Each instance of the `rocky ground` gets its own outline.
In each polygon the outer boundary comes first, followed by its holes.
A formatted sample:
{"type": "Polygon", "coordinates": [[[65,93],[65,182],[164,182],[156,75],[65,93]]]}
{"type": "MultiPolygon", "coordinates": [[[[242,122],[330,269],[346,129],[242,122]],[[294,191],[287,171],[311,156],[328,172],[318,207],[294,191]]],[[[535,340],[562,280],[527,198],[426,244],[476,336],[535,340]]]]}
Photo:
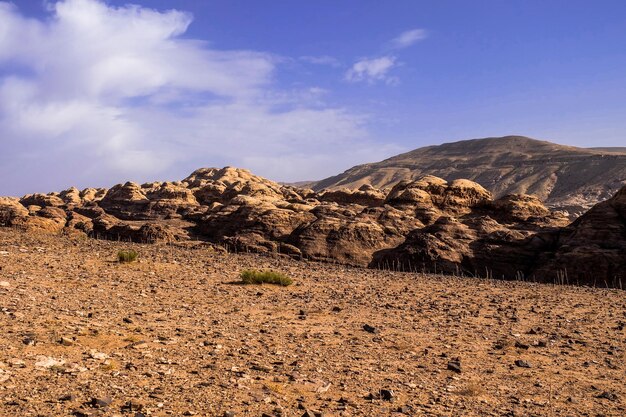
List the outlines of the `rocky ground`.
{"type": "Polygon", "coordinates": [[[623,291],[387,272],[250,254],[227,254],[207,244],[177,246],[131,244],[26,233],[0,228],[0,416],[194,416],[405,416],[622,416],[626,414],[625,364],[626,298],[623,291]],[[246,268],[274,269],[290,275],[297,283],[289,287],[239,285],[239,273],[246,268]],[[140,261],[130,264],[116,263],[116,251],[127,246],[140,252],[140,261]]]}

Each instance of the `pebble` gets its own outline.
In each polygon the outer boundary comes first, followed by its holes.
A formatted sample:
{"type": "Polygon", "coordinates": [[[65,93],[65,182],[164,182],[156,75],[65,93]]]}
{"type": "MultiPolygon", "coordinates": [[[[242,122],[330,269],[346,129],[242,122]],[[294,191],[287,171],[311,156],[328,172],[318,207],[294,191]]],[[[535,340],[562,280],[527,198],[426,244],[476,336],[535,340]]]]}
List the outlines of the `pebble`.
{"type": "Polygon", "coordinates": [[[37,357],[37,362],[35,363],[35,367],[47,369],[51,368],[55,366],[60,366],[64,364],[65,364],[65,360],[53,358],[54,357],[49,357],[41,355],[37,357]]]}
{"type": "Polygon", "coordinates": [[[20,368],[25,368],[26,366],[25,361],[22,360],[17,358],[11,358],[13,359],[9,359],[8,362],[11,367],[20,368]]]}
{"type": "Polygon", "coordinates": [[[531,367],[530,363],[524,360],[519,360],[519,359],[515,361],[515,365],[522,368],[531,368],[531,367]]]}
{"type": "Polygon", "coordinates": [[[363,330],[369,333],[375,334],[378,333],[378,329],[368,324],[364,324],[363,326],[363,330]]]}
{"type": "Polygon", "coordinates": [[[112,398],[110,397],[95,397],[91,399],[90,404],[93,408],[107,408],[112,402],[112,398]]]}
{"type": "Polygon", "coordinates": [[[607,391],[604,391],[595,398],[604,399],[606,399],[612,401],[617,401],[618,397],[615,393],[607,391]]]}
{"type": "Polygon", "coordinates": [[[392,401],[395,399],[395,395],[393,390],[387,389],[381,389],[380,392],[381,399],[385,400],[386,401],[392,401]]]}
{"type": "Polygon", "coordinates": [[[454,361],[449,361],[447,365],[447,369],[454,372],[459,373],[461,373],[461,365],[459,360],[452,360],[454,361]]]}
{"type": "Polygon", "coordinates": [[[71,339],[67,337],[62,337],[59,341],[59,343],[65,346],[70,346],[74,345],[74,341],[71,339]]]}

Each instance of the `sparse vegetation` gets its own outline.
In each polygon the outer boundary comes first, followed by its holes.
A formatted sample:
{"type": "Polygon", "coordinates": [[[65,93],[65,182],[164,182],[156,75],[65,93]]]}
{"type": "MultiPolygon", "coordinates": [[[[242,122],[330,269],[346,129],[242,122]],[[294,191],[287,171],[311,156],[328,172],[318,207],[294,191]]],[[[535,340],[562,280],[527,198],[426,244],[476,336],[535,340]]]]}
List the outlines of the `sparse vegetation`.
{"type": "Polygon", "coordinates": [[[130,249],[132,250],[119,250],[117,254],[117,256],[118,262],[123,263],[130,263],[136,261],[138,256],[138,252],[134,250],[130,249]]]}
{"type": "Polygon", "coordinates": [[[271,271],[263,271],[248,269],[241,272],[240,276],[244,284],[260,284],[265,283],[278,285],[283,286],[288,286],[293,284],[293,280],[289,277],[282,273],[271,271]]]}

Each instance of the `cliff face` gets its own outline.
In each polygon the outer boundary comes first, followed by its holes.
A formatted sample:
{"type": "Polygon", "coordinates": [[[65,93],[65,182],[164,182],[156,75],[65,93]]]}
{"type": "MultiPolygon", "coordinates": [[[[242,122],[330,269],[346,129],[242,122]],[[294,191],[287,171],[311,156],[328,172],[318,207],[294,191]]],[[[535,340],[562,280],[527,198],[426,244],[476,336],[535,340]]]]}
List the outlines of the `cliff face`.
{"type": "Polygon", "coordinates": [[[560,145],[518,136],[509,136],[500,138],[477,139],[421,148],[379,162],[356,166],[343,173],[312,184],[313,189],[357,188],[366,183],[380,189],[390,187],[403,180],[412,180],[427,174],[438,176],[449,181],[460,178],[465,178],[477,182],[498,197],[510,194],[533,194],[549,206],[568,210],[572,216],[580,215],[594,204],[609,198],[626,184],[626,151],[622,148],[596,148],[586,149],[560,145]]]}
{"type": "Polygon", "coordinates": [[[389,190],[380,190],[364,184],[357,191],[347,189],[317,192],[279,184],[254,175],[245,169],[228,168],[201,168],[182,181],[149,183],[141,185],[129,182],[107,189],[69,189],[59,193],[27,195],[20,199],[0,198],[0,225],[55,234],[77,235],[142,242],[165,242],[201,240],[224,245],[234,250],[285,254],[296,258],[329,261],[353,265],[427,272],[440,272],[513,279],[524,276],[552,282],[560,278],[565,264],[580,272],[579,282],[614,283],[623,271],[625,233],[624,218],[626,188],[606,202],[600,204],[571,225],[563,212],[551,212],[537,197],[521,194],[513,194],[494,199],[489,191],[474,181],[462,179],[450,181],[428,175],[409,181],[401,181],[389,190]],[[580,262],[588,263],[587,269],[578,266],[580,262]],[[592,271],[594,276],[586,275],[581,271],[592,271]]]}

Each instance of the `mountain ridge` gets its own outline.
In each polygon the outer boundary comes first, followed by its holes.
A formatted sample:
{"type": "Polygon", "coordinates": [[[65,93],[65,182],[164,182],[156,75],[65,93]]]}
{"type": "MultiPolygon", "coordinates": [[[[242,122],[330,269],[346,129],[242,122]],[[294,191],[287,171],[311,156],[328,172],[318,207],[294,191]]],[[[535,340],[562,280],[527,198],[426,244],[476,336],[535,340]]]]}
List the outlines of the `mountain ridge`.
{"type": "Polygon", "coordinates": [[[458,141],[419,148],[377,162],[358,165],[336,175],[311,184],[314,190],[346,188],[356,189],[365,184],[378,188],[388,188],[404,180],[413,180],[423,175],[434,175],[449,181],[461,178],[466,178],[479,183],[498,197],[508,194],[528,194],[535,195],[551,207],[565,209],[576,214],[580,214],[598,202],[609,198],[626,183],[626,148],[580,148],[519,136],[506,136],[458,141]]]}

